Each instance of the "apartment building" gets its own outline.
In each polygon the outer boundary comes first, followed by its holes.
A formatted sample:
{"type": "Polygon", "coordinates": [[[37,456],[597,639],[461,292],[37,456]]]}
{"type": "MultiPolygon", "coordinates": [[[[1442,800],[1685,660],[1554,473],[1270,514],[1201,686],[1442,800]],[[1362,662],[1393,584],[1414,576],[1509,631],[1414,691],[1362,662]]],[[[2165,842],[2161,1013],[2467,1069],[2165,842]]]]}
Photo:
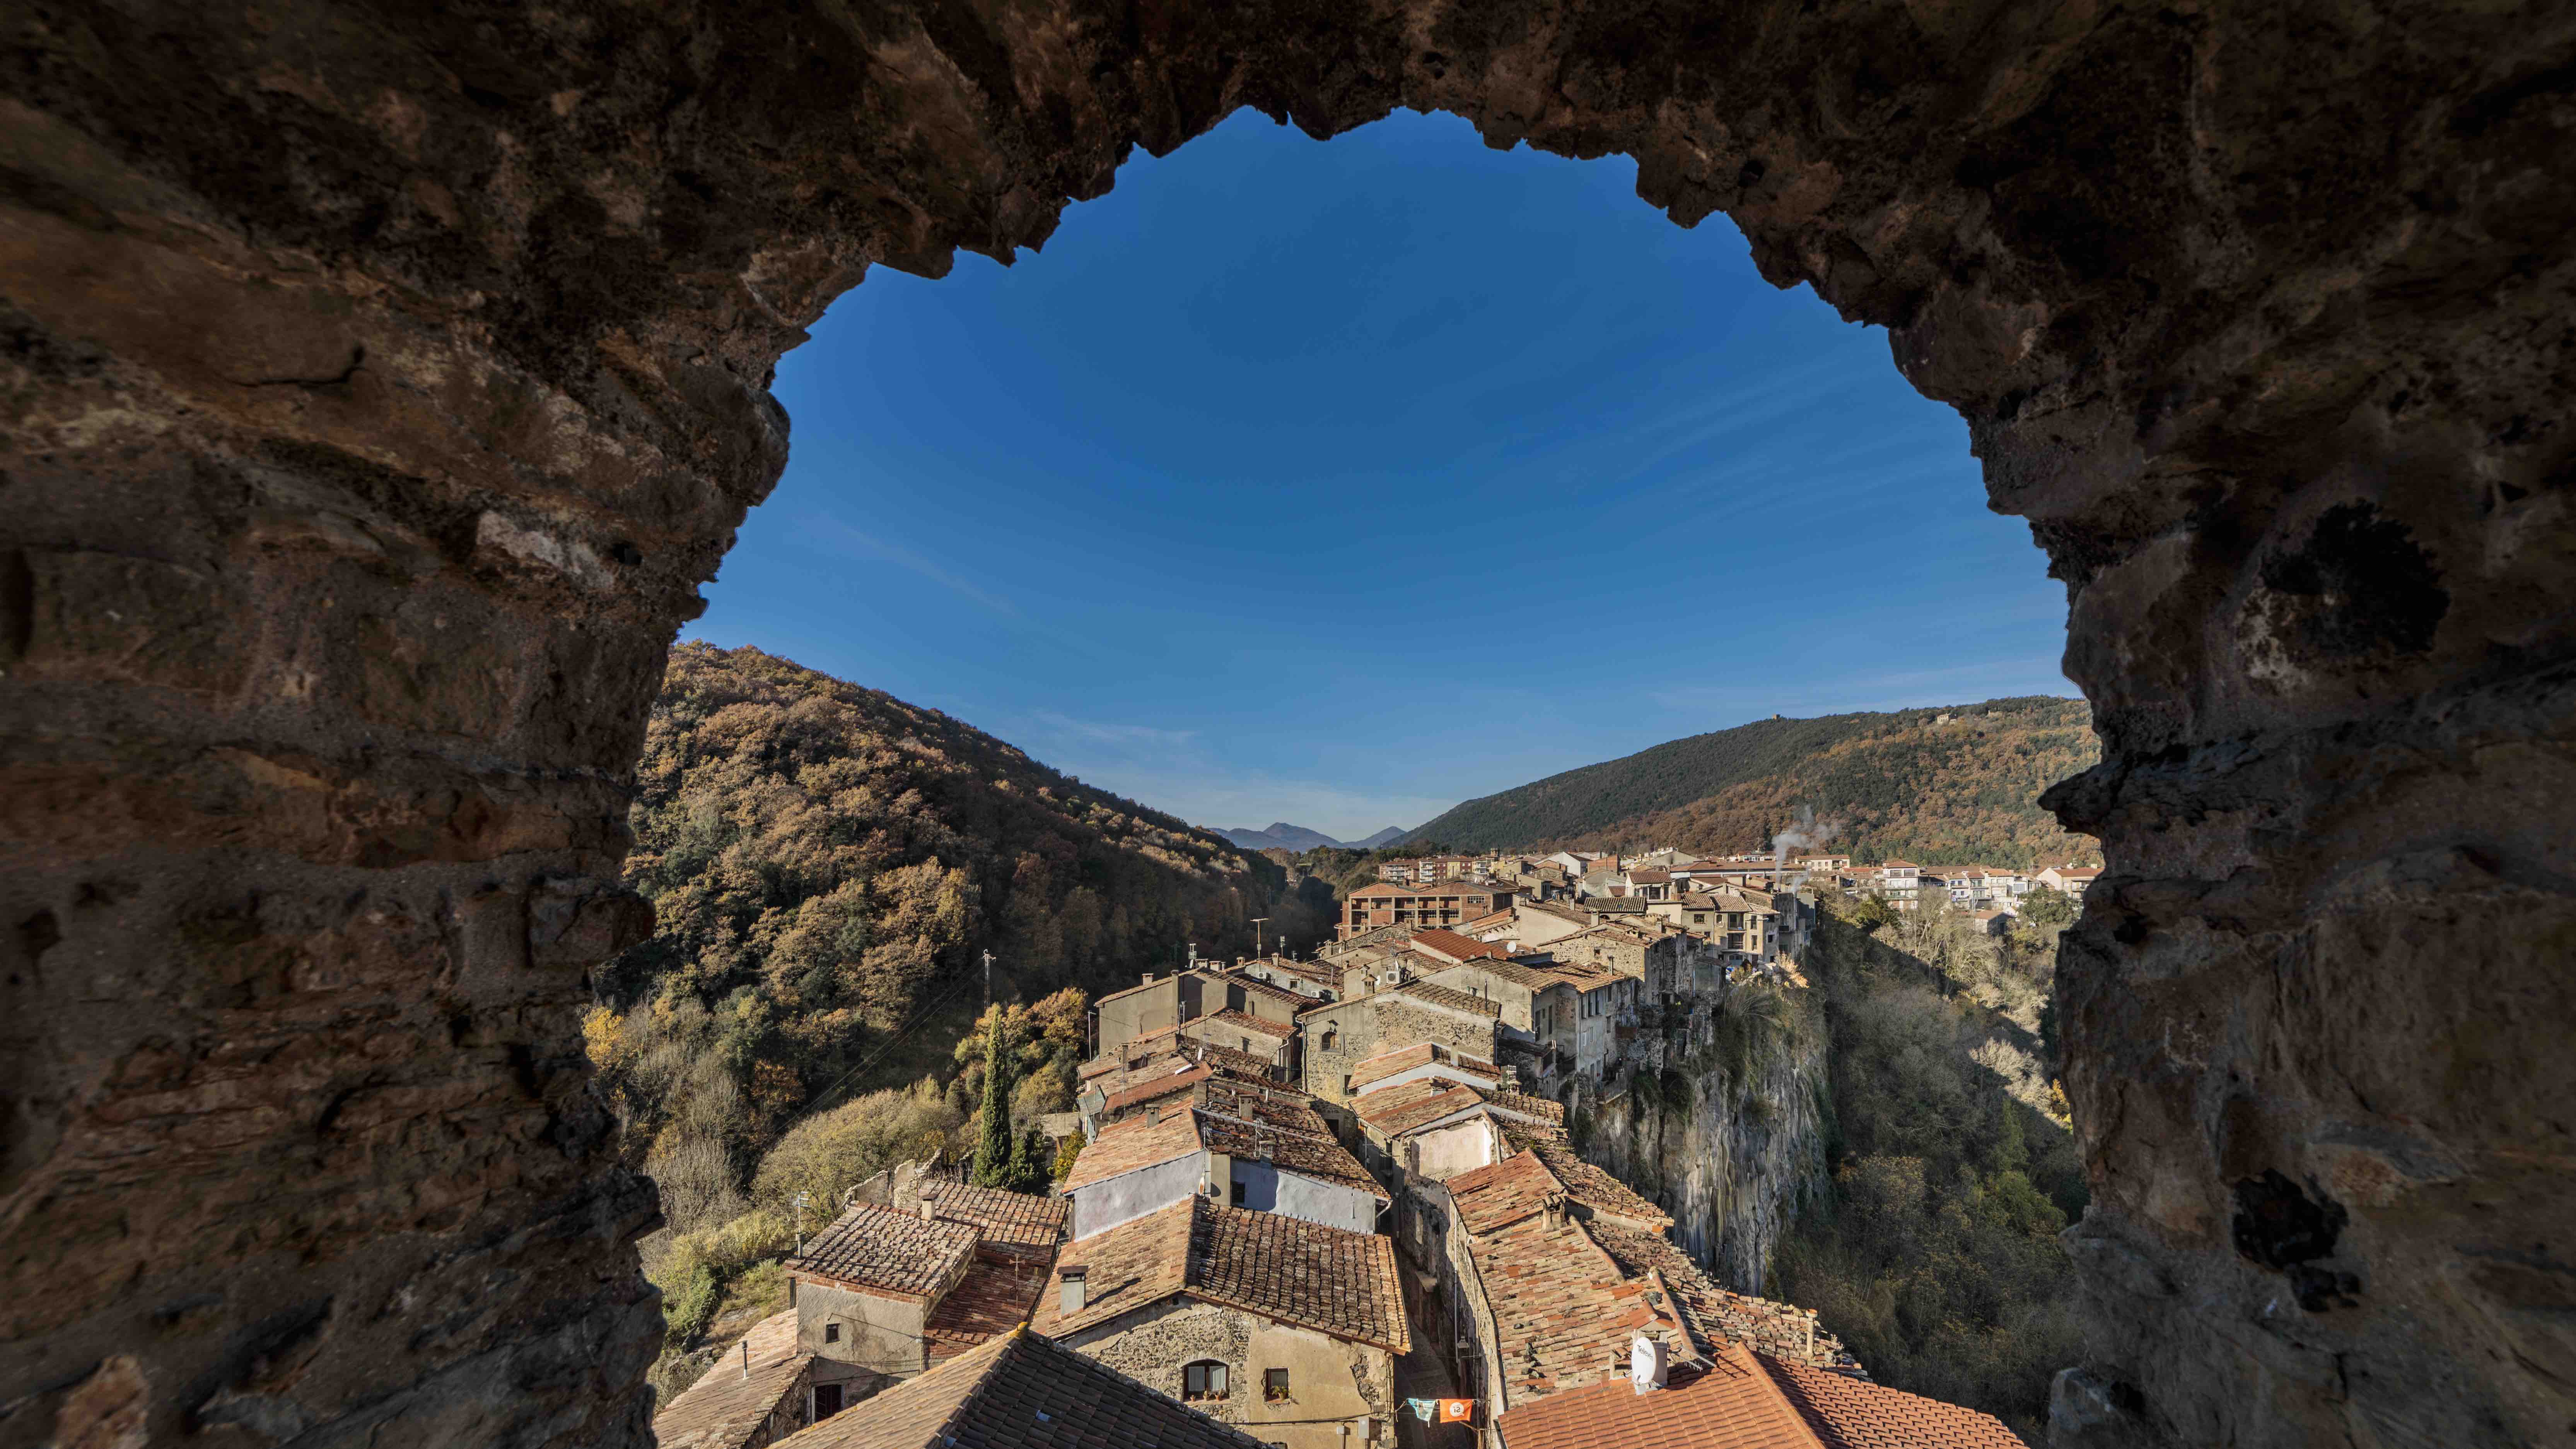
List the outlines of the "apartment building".
{"type": "Polygon", "coordinates": [[[1346,900],[1340,934],[1346,939],[1376,928],[1389,926],[1456,927],[1463,922],[1508,908],[1514,893],[1509,885],[1471,882],[1447,882],[1425,886],[1405,885],[1382,881],[1353,891],[1346,900]]]}

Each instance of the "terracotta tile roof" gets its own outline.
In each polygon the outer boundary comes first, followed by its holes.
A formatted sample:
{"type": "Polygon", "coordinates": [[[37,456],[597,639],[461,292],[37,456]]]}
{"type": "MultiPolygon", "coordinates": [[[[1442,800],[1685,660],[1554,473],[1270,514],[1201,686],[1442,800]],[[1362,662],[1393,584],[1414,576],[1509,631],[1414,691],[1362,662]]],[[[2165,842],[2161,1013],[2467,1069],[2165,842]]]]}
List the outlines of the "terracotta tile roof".
{"type": "MultiPolygon", "coordinates": [[[[1687,1326],[1653,1279],[1630,1279],[1575,1218],[1538,1212],[1486,1231],[1471,1231],[1468,1246],[1497,1330],[1495,1370],[1505,1386],[1507,1408],[1533,1397],[1625,1376],[1632,1338],[1641,1331],[1668,1339],[1678,1356],[1691,1352],[1687,1326]]],[[[1525,1153],[1507,1162],[1530,1159],[1525,1153]]]]}
{"type": "Polygon", "coordinates": [[[1133,1085],[1107,1095],[1103,1110],[1107,1114],[1116,1115],[1141,1104],[1176,1093],[1186,1092],[1211,1078],[1214,1072],[1204,1065],[1190,1066],[1176,1058],[1173,1066],[1157,1075],[1148,1076],[1133,1085]]]}
{"type": "MultiPolygon", "coordinates": [[[[1282,1039],[1294,1035],[1294,1025],[1260,1018],[1241,1011],[1227,1010],[1202,1016],[1184,1025],[1194,1027],[1222,1025],[1233,1029],[1246,1029],[1277,1039],[1282,1039]]],[[[1283,993],[1287,996],[1294,997],[1294,993],[1283,993]]],[[[1302,1002],[1304,998],[1294,998],[1302,1002]]]]}
{"type": "Polygon", "coordinates": [[[1561,1129],[1565,1117],[1565,1108],[1558,1102],[1513,1091],[1499,1089],[1482,1092],[1484,1099],[1498,1110],[1535,1119],[1561,1129]]]}
{"type": "Polygon", "coordinates": [[[1200,1142],[1207,1148],[1238,1159],[1269,1162],[1278,1168],[1364,1192],[1384,1203],[1393,1200],[1360,1163],[1331,1136],[1264,1128],[1211,1113],[1200,1113],[1196,1115],[1200,1142]]]}
{"type": "Polygon", "coordinates": [[[1992,1416],[1961,1406],[1900,1391],[1861,1378],[1759,1355],[1754,1356],[1824,1444],[1834,1449],[2021,1449],[2021,1440],[1992,1416]]]}
{"type": "Polygon", "coordinates": [[[1658,1229],[1670,1226],[1674,1219],[1607,1172],[1577,1155],[1570,1146],[1544,1137],[1515,1135],[1511,1139],[1513,1146],[1534,1155],[1572,1201],[1599,1212],[1652,1224],[1658,1229]]]}
{"type": "Polygon", "coordinates": [[[1610,1445],[1652,1445],[1659,1449],[1816,1449],[1819,1441],[1791,1404],[1750,1356],[1730,1355],[1705,1369],[1672,1369],[1663,1391],[1639,1394],[1626,1381],[1603,1383],[1516,1405],[1496,1420],[1496,1432],[1513,1449],[1598,1449],[1610,1445]]]}
{"type": "Polygon", "coordinates": [[[1364,1094],[1351,1102],[1352,1111],[1371,1129],[1390,1136],[1409,1131],[1461,1111],[1481,1106],[1485,1099],[1472,1088],[1436,1078],[1408,1082],[1364,1094]]]}
{"type": "Polygon", "coordinates": [[[1655,1272],[1684,1309],[1695,1339],[1711,1353],[1731,1342],[1744,1343],[1774,1357],[1844,1372],[1861,1373],[1861,1367],[1835,1336],[1819,1327],[1805,1311],[1785,1303],[1731,1292],[1710,1280],[1679,1246],[1660,1234],[1596,1219],[1585,1226],[1596,1242],[1633,1278],[1655,1272]]]}
{"type": "Polygon", "coordinates": [[[1211,1114],[1259,1123],[1265,1127],[1304,1134],[1331,1137],[1334,1130],[1313,1110],[1311,1098],[1293,1089],[1215,1080],[1193,1095],[1197,1103],[1211,1114]]]}
{"type": "Polygon", "coordinates": [[[1672,872],[1667,869],[1643,869],[1630,872],[1630,880],[1632,884],[1669,884],[1672,879],[1672,872]]]}
{"type": "Polygon", "coordinates": [[[1191,1226],[1202,1199],[1194,1196],[1076,1241],[1058,1256],[1049,1284],[1042,1292],[1030,1324],[1039,1333],[1060,1337],[1153,1304],[1182,1291],[1187,1283],[1191,1226]],[[1074,1267],[1085,1271],[1086,1305],[1070,1315],[1062,1312],[1062,1273],[1074,1267]]]}
{"type": "Polygon", "coordinates": [[[922,1194],[932,1201],[935,1214],[942,1220],[963,1223],[977,1230],[981,1248],[1022,1252],[1052,1250],[1062,1239],[1070,1204],[1061,1197],[1039,1196],[934,1179],[922,1184],[922,1194]]]}
{"type": "Polygon", "coordinates": [[[927,1359],[933,1365],[967,1351],[1026,1322],[1051,1278],[1054,1251],[1047,1254],[1032,1258],[1003,1261],[978,1260],[924,1321],[927,1359]]]}
{"type": "Polygon", "coordinates": [[[1577,1389],[1511,1408],[1494,1427],[1511,1449],[1595,1449],[1608,1445],[1650,1445],[1660,1449],[2019,1449],[2021,1441],[1991,1416],[1838,1374],[1785,1363],[1734,1345],[1707,1364],[1674,1370],[1662,1391],[1640,1394],[1624,1381],[1577,1389]]]}
{"type": "Polygon", "coordinates": [[[1068,1193],[1120,1175],[1197,1152],[1201,1147],[1191,1111],[1185,1108],[1165,1108],[1158,1118],[1142,1114],[1105,1127],[1079,1154],[1060,1189],[1068,1193]]]}
{"type": "Polygon", "coordinates": [[[1366,1058],[1355,1064],[1350,1076],[1354,1088],[1361,1088],[1392,1075],[1437,1063],[1488,1081],[1500,1081],[1503,1075],[1500,1068],[1480,1059],[1468,1057],[1430,1043],[1418,1044],[1366,1058]]]}
{"type": "Polygon", "coordinates": [[[915,1211],[864,1203],[853,1206],[783,1265],[789,1271],[820,1276],[861,1287],[919,1297],[931,1295],[950,1282],[973,1253],[979,1237],[977,1229],[963,1222],[925,1220],[915,1211]]]}
{"type": "Polygon", "coordinates": [[[1241,988],[1247,992],[1260,994],[1289,1005],[1293,1008],[1301,1008],[1312,1003],[1312,998],[1286,987],[1248,977],[1240,968],[1229,968],[1218,977],[1227,985],[1241,988]]]}
{"type": "Polygon", "coordinates": [[[1488,1017],[1500,1017],[1500,1007],[1496,1003],[1450,987],[1416,980],[1396,988],[1390,994],[1414,999],[1430,1005],[1468,1012],[1488,1017]]]}
{"type": "Polygon", "coordinates": [[[1023,1331],[1003,1335],[777,1442],[795,1449],[1101,1449],[1105,1446],[1151,1446],[1155,1449],[1260,1449],[1260,1442],[1039,1335],[1023,1331]]]}
{"type": "Polygon", "coordinates": [[[1482,930],[1508,927],[1516,920],[1511,909],[1507,907],[1461,923],[1457,929],[1459,934],[1473,936],[1482,930]]]}
{"type": "Polygon", "coordinates": [[[1039,1332],[1059,1335],[1099,1325],[1177,1293],[1403,1354],[1410,1348],[1391,1238],[1323,1226],[1285,1215],[1232,1208],[1196,1196],[1084,1240],[1058,1260],[1057,1282],[1070,1266],[1085,1269],[1087,1304],[1073,1315],[1061,1313],[1061,1288],[1050,1284],[1032,1325],[1039,1332]]]}
{"type": "Polygon", "coordinates": [[[797,1351],[797,1319],[794,1309],[763,1319],[744,1336],[743,1347],[732,1350],[695,1383],[653,1414],[656,1442],[671,1449],[741,1449],[800,1380],[813,1355],[797,1351]],[[749,1374],[742,1373],[747,1351],[749,1374]]]}
{"type": "Polygon", "coordinates": [[[1543,1160],[1531,1153],[1516,1153],[1511,1157],[1449,1178],[1444,1182],[1463,1224],[1471,1234],[1485,1234],[1540,1212],[1546,1199],[1564,1189],[1547,1170],[1543,1160]]]}
{"type": "Polygon", "coordinates": [[[1416,950],[1455,962],[1508,955],[1503,949],[1459,932],[1437,928],[1418,931],[1408,943],[1416,950]]]}

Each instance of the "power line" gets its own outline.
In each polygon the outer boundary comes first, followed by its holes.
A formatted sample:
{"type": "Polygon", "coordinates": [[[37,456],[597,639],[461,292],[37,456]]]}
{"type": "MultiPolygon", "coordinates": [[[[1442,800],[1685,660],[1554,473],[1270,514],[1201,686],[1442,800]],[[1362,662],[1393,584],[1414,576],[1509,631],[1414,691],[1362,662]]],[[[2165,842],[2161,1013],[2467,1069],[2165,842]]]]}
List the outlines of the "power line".
{"type": "Polygon", "coordinates": [[[809,1100],[804,1113],[809,1116],[819,1111],[830,1094],[879,1061],[897,1044],[903,1041],[912,1027],[918,1024],[937,1008],[956,996],[967,982],[959,980],[937,999],[919,1008],[890,1036],[879,1050],[852,1068],[832,1084],[809,1100]]]}

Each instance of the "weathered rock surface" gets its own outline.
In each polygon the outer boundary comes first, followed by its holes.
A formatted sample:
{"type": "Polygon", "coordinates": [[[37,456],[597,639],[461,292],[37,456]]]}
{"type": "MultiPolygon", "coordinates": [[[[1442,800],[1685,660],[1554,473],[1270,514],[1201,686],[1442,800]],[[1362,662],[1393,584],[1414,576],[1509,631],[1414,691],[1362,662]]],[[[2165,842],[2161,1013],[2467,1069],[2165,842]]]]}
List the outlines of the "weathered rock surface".
{"type": "Polygon", "coordinates": [[[1580,1088],[1574,1106],[1590,1120],[1582,1154],[1657,1204],[1675,1219],[1669,1235],[1726,1287],[1750,1295],[1763,1295],[1775,1255],[1799,1211],[1828,1186],[1824,1105],[1830,1091],[1827,1041],[1819,1021],[1786,1044],[1753,1054],[1745,1082],[1698,1059],[1676,1059],[1674,1072],[1643,1092],[1626,1073],[1606,1097],[1580,1088]]]}
{"type": "Polygon", "coordinates": [[[1969,418],[1995,507],[2028,517],[2073,600],[2069,666],[2096,706],[2106,761],[2054,799],[2111,862],[2062,974],[2070,1086],[2098,1193],[2075,1241],[2095,1293],[2095,1360],[2060,1393],[2064,1441],[2564,1443],[2576,1418],[2571,837],[2576,811],[2570,212],[2576,210],[2576,14],[2562,4],[2307,0],[1364,4],[418,4],[342,0],[29,0],[0,52],[0,351],[10,423],[0,448],[5,860],[0,1433],[15,1442],[639,1443],[654,1315],[625,1241],[650,1221],[650,1192],[614,1170],[582,1086],[575,1019],[585,971],[643,924],[609,887],[631,760],[662,652],[744,513],[776,480],[788,426],[765,390],[775,358],[871,263],[937,273],[959,246],[1005,256],[1107,185],[1133,145],[1167,150],[1247,105],[1329,134],[1409,104],[1465,113],[1496,142],[1639,158],[1642,194],[1685,224],[1728,211],[1766,272],[1891,329],[1897,366],[1969,418]]]}

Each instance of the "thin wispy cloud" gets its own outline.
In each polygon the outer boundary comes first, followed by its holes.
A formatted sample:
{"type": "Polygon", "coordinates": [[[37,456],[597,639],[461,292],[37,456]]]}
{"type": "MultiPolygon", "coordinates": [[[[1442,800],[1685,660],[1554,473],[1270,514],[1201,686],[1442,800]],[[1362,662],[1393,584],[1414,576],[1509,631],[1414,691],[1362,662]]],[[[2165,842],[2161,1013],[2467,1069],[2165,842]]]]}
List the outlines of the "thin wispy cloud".
{"type": "Polygon", "coordinates": [[[1190,746],[1199,737],[1198,730],[1176,730],[1138,724],[1094,722],[1077,719],[1052,711],[1037,712],[1036,718],[1062,735],[1097,744],[1165,750],[1190,746]]]}
{"type": "Polygon", "coordinates": [[[1008,618],[1020,618],[1020,611],[1010,600],[987,589],[911,548],[861,531],[837,519],[818,515],[807,519],[808,526],[826,535],[850,556],[871,559],[901,568],[943,587],[996,614],[1008,618]]]}

